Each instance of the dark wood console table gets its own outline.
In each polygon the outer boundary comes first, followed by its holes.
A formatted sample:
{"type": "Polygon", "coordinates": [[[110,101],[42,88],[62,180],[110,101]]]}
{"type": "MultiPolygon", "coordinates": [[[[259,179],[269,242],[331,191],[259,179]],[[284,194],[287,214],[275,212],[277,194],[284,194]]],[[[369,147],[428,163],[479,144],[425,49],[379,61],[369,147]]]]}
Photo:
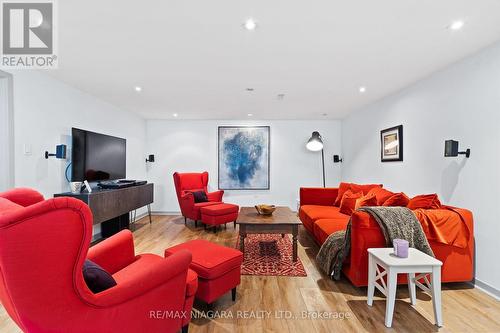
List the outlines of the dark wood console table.
{"type": "Polygon", "coordinates": [[[101,234],[104,239],[124,229],[128,229],[130,221],[129,216],[130,212],[142,207],[147,206],[151,223],[151,215],[150,204],[153,203],[154,193],[154,183],[148,183],[143,185],[127,187],[120,189],[93,189],[91,193],[76,193],[68,192],[56,194],[53,197],[72,197],[80,200],[86,203],[92,211],[93,217],[93,225],[101,224],[101,234]]]}

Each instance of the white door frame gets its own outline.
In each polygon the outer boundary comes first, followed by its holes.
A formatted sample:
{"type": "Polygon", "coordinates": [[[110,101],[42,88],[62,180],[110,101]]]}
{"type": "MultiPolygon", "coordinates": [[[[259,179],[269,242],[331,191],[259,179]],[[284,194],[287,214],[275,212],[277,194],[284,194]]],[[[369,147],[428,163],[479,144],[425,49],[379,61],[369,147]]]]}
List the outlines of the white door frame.
{"type": "Polygon", "coordinates": [[[14,124],[13,101],[13,80],[12,75],[0,70],[0,192],[4,191],[14,186],[14,124]]]}

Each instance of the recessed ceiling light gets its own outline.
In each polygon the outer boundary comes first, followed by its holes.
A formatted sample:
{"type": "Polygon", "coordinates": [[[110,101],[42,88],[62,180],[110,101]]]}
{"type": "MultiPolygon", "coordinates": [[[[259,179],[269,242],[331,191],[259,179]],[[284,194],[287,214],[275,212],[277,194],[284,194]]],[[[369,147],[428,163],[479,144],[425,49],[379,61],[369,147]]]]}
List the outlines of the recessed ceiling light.
{"type": "Polygon", "coordinates": [[[453,22],[447,27],[451,30],[457,31],[458,30],[462,29],[465,23],[461,20],[458,20],[453,22]]]}
{"type": "Polygon", "coordinates": [[[359,88],[359,92],[361,93],[365,93],[366,91],[366,87],[362,86],[359,88]]]}
{"type": "Polygon", "coordinates": [[[142,91],[142,87],[138,86],[135,86],[134,88],[136,92],[141,92],[142,91]]]}
{"type": "Polygon", "coordinates": [[[246,20],[244,24],[244,28],[247,30],[252,31],[256,29],[257,25],[254,19],[250,18],[246,20]]]}
{"type": "Polygon", "coordinates": [[[248,117],[252,117],[254,115],[252,113],[248,113],[247,115],[248,117]]]}
{"type": "Polygon", "coordinates": [[[174,112],[173,117],[178,117],[178,115],[179,114],[175,113],[174,112]]]}

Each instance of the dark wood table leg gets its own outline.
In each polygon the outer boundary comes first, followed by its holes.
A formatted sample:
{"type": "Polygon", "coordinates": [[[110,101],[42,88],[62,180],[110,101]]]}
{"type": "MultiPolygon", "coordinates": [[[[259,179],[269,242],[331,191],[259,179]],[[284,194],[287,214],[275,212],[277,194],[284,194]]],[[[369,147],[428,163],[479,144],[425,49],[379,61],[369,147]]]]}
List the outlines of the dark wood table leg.
{"type": "Polygon", "coordinates": [[[296,262],[298,257],[297,237],[298,235],[298,226],[296,225],[294,225],[292,230],[293,252],[293,261],[296,262]]]}
{"type": "Polygon", "coordinates": [[[244,242],[246,235],[246,228],[244,226],[240,225],[239,233],[240,239],[240,250],[243,254],[244,252],[244,242]]]}

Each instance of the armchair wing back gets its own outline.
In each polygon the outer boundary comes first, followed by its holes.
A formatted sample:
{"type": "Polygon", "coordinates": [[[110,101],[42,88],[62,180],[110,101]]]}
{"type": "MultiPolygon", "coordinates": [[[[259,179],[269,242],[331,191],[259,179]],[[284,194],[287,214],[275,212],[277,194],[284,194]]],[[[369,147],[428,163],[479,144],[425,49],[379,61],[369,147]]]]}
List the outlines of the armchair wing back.
{"type": "Polygon", "coordinates": [[[0,300],[10,316],[24,332],[175,332],[181,329],[181,318],[163,318],[159,320],[148,317],[152,311],[184,311],[186,295],[186,279],[188,267],[191,261],[191,254],[186,252],[172,259],[149,254],[135,256],[131,231],[124,231],[96,245],[89,250],[92,233],[92,215],[89,207],[79,200],[63,197],[46,200],[37,192],[26,188],[0,193],[0,300]],[[83,278],[82,267],[87,255],[111,273],[117,282],[116,286],[95,295],[89,290],[83,278]]]}
{"type": "Polygon", "coordinates": [[[218,203],[222,202],[224,191],[221,190],[212,192],[208,192],[209,175],[207,171],[200,173],[181,173],[175,172],[173,176],[176,193],[181,211],[183,216],[194,220],[198,220],[201,218],[200,207],[208,203],[201,203],[195,204],[192,192],[199,191],[204,191],[207,195],[210,204],[218,203]]]}

